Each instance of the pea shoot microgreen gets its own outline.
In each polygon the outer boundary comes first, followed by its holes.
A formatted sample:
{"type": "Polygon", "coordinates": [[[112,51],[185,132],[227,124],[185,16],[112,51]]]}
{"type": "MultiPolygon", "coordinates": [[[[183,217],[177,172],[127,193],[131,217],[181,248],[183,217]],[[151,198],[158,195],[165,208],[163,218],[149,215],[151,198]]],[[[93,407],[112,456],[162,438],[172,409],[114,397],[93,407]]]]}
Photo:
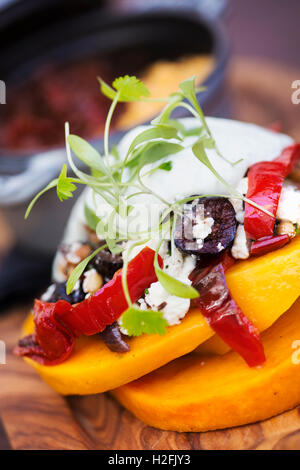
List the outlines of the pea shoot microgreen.
{"type": "Polygon", "coordinates": [[[171,276],[162,269],[160,267],[158,261],[158,248],[155,253],[154,266],[156,275],[159,281],[164,288],[172,295],[183,298],[192,299],[199,297],[198,292],[193,287],[186,284],[182,282],[171,276]]]}
{"type": "MultiPolygon", "coordinates": [[[[63,165],[60,175],[39,192],[28,206],[25,216],[26,219],[37,200],[49,190],[55,187],[60,201],[71,198],[78,184],[87,185],[92,191],[94,199],[99,195],[112,210],[107,218],[100,217],[86,205],[83,209],[87,225],[106,243],[99,247],[73,270],[68,280],[66,290],[68,295],[94,256],[106,247],[113,253],[123,252],[123,240],[136,240],[131,248],[123,253],[122,285],[128,308],[121,317],[122,327],[131,335],[139,335],[143,333],[164,334],[167,324],[161,311],[143,310],[131,302],[127,281],[127,274],[130,252],[133,247],[147,243],[154,231],[162,237],[155,252],[154,267],[158,280],[171,295],[192,299],[198,297],[198,292],[192,287],[174,278],[158,265],[158,255],[161,244],[167,237],[165,229],[170,233],[169,228],[174,226],[177,215],[181,213],[183,204],[203,196],[195,196],[183,199],[171,204],[146,185],[143,178],[157,171],[171,172],[173,163],[167,158],[180,153],[184,139],[192,136],[197,138],[191,145],[195,157],[212,172],[215,177],[229,190],[230,196],[218,195],[214,196],[231,197],[244,200],[270,215],[268,211],[244,197],[231,187],[215,169],[207,156],[206,149],[215,149],[216,153],[230,165],[234,165],[240,162],[230,162],[221,154],[211,133],[197,99],[197,93],[204,91],[203,87],[195,88],[195,76],[180,83],[178,91],[165,98],[157,99],[149,97],[150,93],[146,86],[136,77],[128,75],[115,79],[111,86],[98,77],[101,91],[111,102],[104,129],[104,154],[102,155],[90,144],[79,136],[70,134],[68,122],[65,126],[67,161],[76,177],[67,176],[67,164],[63,165]],[[141,131],[132,141],[125,156],[120,156],[117,148],[109,146],[109,135],[112,118],[118,102],[159,101],[165,103],[161,112],[151,123],[151,127],[141,131]],[[133,208],[129,203],[132,198],[140,194],[148,194],[156,198],[165,207],[157,227],[141,231],[130,231],[124,235],[120,227],[112,229],[118,217],[122,219],[129,217],[133,208]],[[192,129],[185,129],[183,122],[172,118],[172,112],[179,107],[185,107],[200,123],[192,129]],[[76,163],[76,158],[82,162],[89,168],[89,172],[82,171],[76,163]]],[[[171,235],[171,251],[175,249],[171,235]]]]}
{"type": "Polygon", "coordinates": [[[87,224],[90,229],[96,232],[97,226],[99,222],[99,218],[98,218],[93,210],[86,204],[85,203],[84,209],[84,213],[87,224]]]}

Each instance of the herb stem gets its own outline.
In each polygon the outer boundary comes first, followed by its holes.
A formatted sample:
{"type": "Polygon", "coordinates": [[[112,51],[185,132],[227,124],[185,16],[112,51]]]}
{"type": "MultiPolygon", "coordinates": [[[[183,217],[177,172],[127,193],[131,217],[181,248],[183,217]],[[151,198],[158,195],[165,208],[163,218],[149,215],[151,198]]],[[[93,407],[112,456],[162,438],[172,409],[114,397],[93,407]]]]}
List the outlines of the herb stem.
{"type": "Polygon", "coordinates": [[[119,189],[112,174],[111,168],[109,160],[109,131],[112,118],[113,114],[118,102],[120,96],[120,92],[118,91],[115,96],[112,102],[108,112],[107,118],[105,123],[104,136],[104,153],[107,167],[110,179],[111,179],[112,183],[117,194],[119,194],[119,189]]]}
{"type": "Polygon", "coordinates": [[[147,243],[150,239],[146,239],[132,244],[129,248],[126,254],[126,256],[124,256],[124,251],[123,254],[123,258],[122,279],[122,285],[124,293],[128,306],[128,307],[132,307],[132,302],[130,297],[127,279],[127,273],[129,261],[129,257],[133,249],[137,246],[147,243]]]}
{"type": "Polygon", "coordinates": [[[144,191],[160,200],[161,202],[167,206],[168,206],[171,204],[167,201],[162,197],[158,194],[152,190],[151,190],[143,183],[141,179],[141,175],[139,173],[138,176],[139,182],[141,186],[144,190],[144,191]]]}

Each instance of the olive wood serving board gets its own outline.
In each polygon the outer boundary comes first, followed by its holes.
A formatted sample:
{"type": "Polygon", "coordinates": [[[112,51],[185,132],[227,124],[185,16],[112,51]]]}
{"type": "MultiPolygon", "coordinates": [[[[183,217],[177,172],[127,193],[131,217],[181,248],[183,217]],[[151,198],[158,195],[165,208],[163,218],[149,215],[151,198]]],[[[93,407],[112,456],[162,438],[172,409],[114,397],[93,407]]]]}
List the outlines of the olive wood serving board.
{"type": "MultiPolygon", "coordinates": [[[[33,369],[21,360],[12,355],[12,350],[18,338],[21,325],[29,308],[25,307],[8,312],[0,318],[0,339],[5,341],[7,348],[7,364],[0,366],[0,415],[10,446],[14,449],[108,449],[112,450],[131,449],[153,449],[157,450],[180,449],[242,449],[300,449],[300,408],[294,409],[260,423],[220,431],[200,433],[181,433],[162,431],[149,427],[138,420],[107,394],[93,396],[64,398],[52,391],[39,377],[33,369]]],[[[287,70],[275,64],[241,59],[232,63],[228,78],[228,93],[234,118],[258,123],[264,125],[280,121],[284,131],[299,139],[300,133],[299,106],[291,104],[291,84],[300,74],[295,70],[287,70]]]]}
{"type": "Polygon", "coordinates": [[[10,445],[14,449],[43,450],[71,449],[82,450],[95,449],[122,450],[151,449],[155,450],[226,449],[242,450],[249,449],[300,449],[300,407],[260,423],[219,431],[200,433],[182,433],[163,431],[147,426],[122,407],[108,394],[81,397],[77,396],[65,398],[59,395],[44,383],[35,371],[21,359],[13,356],[12,350],[17,340],[22,323],[28,311],[27,308],[12,311],[3,316],[0,321],[0,337],[5,341],[7,349],[6,365],[0,365],[0,414],[10,445]]]}

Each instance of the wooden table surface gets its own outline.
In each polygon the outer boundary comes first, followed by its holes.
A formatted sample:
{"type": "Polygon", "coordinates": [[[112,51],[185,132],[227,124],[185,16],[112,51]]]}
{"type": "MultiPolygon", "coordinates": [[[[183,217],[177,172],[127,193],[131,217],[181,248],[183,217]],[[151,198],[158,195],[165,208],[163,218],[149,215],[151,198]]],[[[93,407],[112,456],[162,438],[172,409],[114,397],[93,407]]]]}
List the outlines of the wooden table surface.
{"type": "Polygon", "coordinates": [[[7,343],[7,365],[0,365],[0,411],[8,439],[4,444],[8,449],[8,441],[13,449],[44,450],[74,449],[79,450],[98,449],[118,450],[125,449],[129,450],[146,449],[154,450],[227,449],[243,450],[248,449],[300,449],[300,408],[292,410],[264,422],[223,431],[199,433],[182,433],[163,431],[145,425],[124,409],[107,394],[79,397],[62,397],[47,386],[30,366],[11,354],[17,340],[20,328],[28,310],[24,308],[8,312],[0,321],[1,335],[7,343]]]}
{"type": "MultiPolygon", "coordinates": [[[[0,339],[5,341],[7,346],[7,365],[0,365],[0,412],[3,425],[11,448],[18,449],[155,449],[161,450],[170,449],[300,449],[300,414],[299,409],[292,410],[265,422],[223,431],[203,433],[180,433],[161,431],[147,426],[136,419],[119,405],[107,394],[85,397],[71,397],[66,399],[53,392],[25,362],[11,355],[11,351],[17,340],[21,324],[28,307],[6,313],[0,320],[0,339]]],[[[291,104],[291,81],[300,76],[297,70],[283,68],[279,65],[267,62],[238,59],[231,65],[228,94],[234,115],[238,119],[255,122],[262,125],[267,125],[275,121],[281,121],[284,131],[299,139],[300,135],[300,121],[299,116],[300,106],[291,104]]],[[[0,448],[9,447],[4,433],[2,433],[0,448]]]]}

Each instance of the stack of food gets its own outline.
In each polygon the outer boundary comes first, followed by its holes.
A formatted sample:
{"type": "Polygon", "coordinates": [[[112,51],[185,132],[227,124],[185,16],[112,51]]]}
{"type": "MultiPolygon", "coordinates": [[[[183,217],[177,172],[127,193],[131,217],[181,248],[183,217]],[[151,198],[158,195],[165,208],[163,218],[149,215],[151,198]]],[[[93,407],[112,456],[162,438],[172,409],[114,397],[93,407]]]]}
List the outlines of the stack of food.
{"type": "Polygon", "coordinates": [[[300,146],[287,136],[249,124],[214,118],[205,118],[198,104],[194,78],[182,81],[177,92],[163,99],[165,106],[151,124],[131,130],[114,149],[109,147],[109,125],[118,102],[142,102],[147,106],[149,92],[143,83],[133,77],[116,78],[112,87],[101,81],[102,92],[112,100],[105,127],[105,153],[102,157],[89,143],[65,130],[68,163],[76,176],[68,176],[66,164],[58,177],[30,203],[27,216],[40,195],[54,187],[61,201],[71,197],[77,185],[87,186],[73,209],[54,262],[53,282],[39,300],[35,300],[33,311],[24,325],[24,335],[14,351],[34,367],[49,385],[62,394],[91,394],[109,391],[126,407],[146,423],[160,428],[181,431],[198,431],[235,426],[267,418],[300,403],[300,375],[297,368],[297,348],[300,338],[300,283],[300,239],[297,235],[300,221],[300,187],[290,176],[300,160],[300,146]],[[187,109],[193,117],[177,120],[170,113],[179,106],[187,109]],[[76,157],[85,163],[91,171],[84,172],[76,167],[76,157]]]}

